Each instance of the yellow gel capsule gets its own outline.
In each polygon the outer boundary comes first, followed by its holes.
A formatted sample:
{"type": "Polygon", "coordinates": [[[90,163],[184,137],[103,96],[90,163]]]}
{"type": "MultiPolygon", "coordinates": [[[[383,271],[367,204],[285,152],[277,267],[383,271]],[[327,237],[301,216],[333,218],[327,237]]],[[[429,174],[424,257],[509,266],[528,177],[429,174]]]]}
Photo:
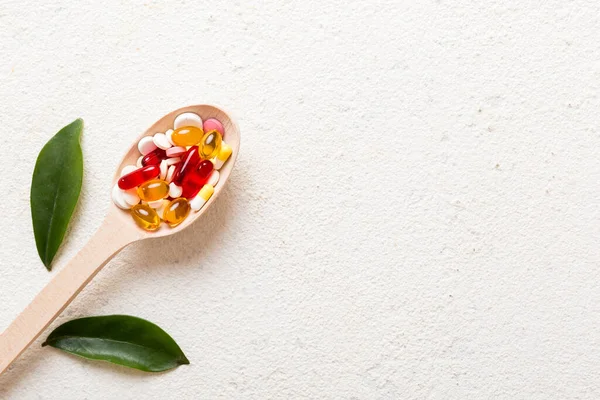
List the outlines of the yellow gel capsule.
{"type": "Polygon", "coordinates": [[[201,141],[204,134],[203,130],[200,128],[192,126],[185,126],[177,129],[173,131],[171,138],[174,144],[178,146],[192,146],[197,144],[201,141]]]}
{"type": "Polygon", "coordinates": [[[147,204],[138,204],[132,207],[131,212],[132,217],[138,226],[145,230],[149,231],[153,231],[157,230],[160,226],[160,219],[156,211],[147,204]]]}
{"type": "Polygon", "coordinates": [[[137,188],[137,192],[140,199],[147,202],[151,202],[165,198],[168,194],[169,190],[169,186],[166,182],[161,180],[155,179],[156,180],[151,180],[144,183],[137,188]]]}
{"type": "Polygon", "coordinates": [[[200,142],[199,146],[200,154],[203,159],[210,159],[216,156],[220,152],[221,148],[222,138],[220,133],[216,130],[212,130],[206,133],[205,133],[200,142]]]}
{"type": "Polygon", "coordinates": [[[186,199],[181,197],[173,200],[165,207],[163,214],[163,220],[167,223],[172,227],[176,226],[183,222],[188,215],[190,211],[190,205],[186,199]]]}

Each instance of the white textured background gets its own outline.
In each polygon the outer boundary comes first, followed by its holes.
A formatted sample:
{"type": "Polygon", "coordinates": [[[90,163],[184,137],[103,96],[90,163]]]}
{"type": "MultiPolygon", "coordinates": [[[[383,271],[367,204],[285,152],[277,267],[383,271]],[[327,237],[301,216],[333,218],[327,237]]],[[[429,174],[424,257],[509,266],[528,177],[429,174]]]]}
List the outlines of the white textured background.
{"type": "Polygon", "coordinates": [[[600,6],[597,1],[381,1],[370,4],[337,0],[261,1],[34,2],[0,0],[0,125],[4,199],[0,204],[0,329],[4,329],[96,230],[108,206],[111,175],[130,140],[171,109],[202,102],[221,105],[236,115],[242,131],[241,156],[226,192],[204,218],[178,237],[132,245],[113,260],[51,327],[76,317],[122,313],[148,318],[166,329],[179,343],[193,364],[157,376],[81,359],[39,346],[39,339],[0,381],[0,399],[595,399],[600,398],[600,159],[600,6]],[[29,185],[37,152],[57,130],[79,116],[84,119],[85,182],[75,219],[52,273],[47,273],[37,256],[30,222],[29,185]]]}

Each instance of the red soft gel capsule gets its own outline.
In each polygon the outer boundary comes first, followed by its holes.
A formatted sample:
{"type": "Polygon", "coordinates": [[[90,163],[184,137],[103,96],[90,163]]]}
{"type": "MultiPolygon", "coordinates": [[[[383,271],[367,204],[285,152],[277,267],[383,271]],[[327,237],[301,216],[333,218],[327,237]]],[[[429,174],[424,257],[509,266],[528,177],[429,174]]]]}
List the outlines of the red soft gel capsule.
{"type": "Polygon", "coordinates": [[[209,160],[202,160],[199,164],[197,170],[195,171],[198,178],[199,179],[205,182],[207,181],[210,175],[214,168],[214,167],[213,163],[209,160]]]}
{"type": "Polygon", "coordinates": [[[175,171],[173,175],[173,182],[178,185],[181,185],[186,175],[190,172],[197,169],[198,165],[201,161],[199,153],[199,148],[196,146],[192,146],[181,158],[181,164],[180,168],[175,171]]]}
{"type": "Polygon", "coordinates": [[[160,168],[156,165],[148,165],[123,176],[119,179],[118,184],[119,188],[123,190],[128,190],[140,185],[145,182],[154,179],[160,175],[160,168]]]}
{"type": "Polygon", "coordinates": [[[154,165],[160,165],[161,161],[167,158],[165,150],[158,148],[153,151],[149,153],[142,158],[142,164],[143,166],[154,165]]]}
{"type": "Polygon", "coordinates": [[[197,169],[193,170],[186,174],[181,184],[182,188],[182,197],[189,199],[195,197],[202,188],[207,182],[214,167],[210,160],[202,160],[199,164],[197,169]]]}

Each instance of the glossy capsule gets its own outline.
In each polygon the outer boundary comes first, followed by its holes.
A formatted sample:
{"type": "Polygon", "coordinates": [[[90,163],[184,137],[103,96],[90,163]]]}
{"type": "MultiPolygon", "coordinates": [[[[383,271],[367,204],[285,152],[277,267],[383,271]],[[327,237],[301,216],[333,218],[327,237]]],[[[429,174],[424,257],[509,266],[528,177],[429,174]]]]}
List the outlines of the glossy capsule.
{"type": "Polygon", "coordinates": [[[181,163],[180,167],[174,172],[172,182],[180,186],[186,174],[193,170],[197,169],[200,162],[199,148],[196,146],[192,146],[181,158],[181,163]]]}
{"type": "Polygon", "coordinates": [[[191,208],[189,203],[187,199],[179,197],[175,199],[168,203],[164,210],[163,215],[163,219],[169,226],[174,227],[178,225],[185,220],[189,213],[191,208]]]}
{"type": "Polygon", "coordinates": [[[207,182],[214,168],[212,162],[209,160],[202,160],[199,164],[197,169],[194,170],[185,175],[184,179],[182,181],[182,197],[189,199],[195,197],[202,188],[207,182]]]}
{"type": "Polygon", "coordinates": [[[168,195],[169,189],[169,185],[165,181],[156,179],[144,183],[137,188],[137,193],[141,200],[148,202],[159,200],[164,198],[168,195]]]}
{"type": "Polygon", "coordinates": [[[231,155],[232,153],[232,148],[228,144],[223,141],[222,140],[221,148],[214,160],[215,168],[217,170],[219,170],[231,155]]]}
{"type": "Polygon", "coordinates": [[[167,183],[171,183],[173,181],[173,177],[177,174],[182,165],[182,164],[180,161],[179,163],[169,166],[166,179],[167,183]]]}
{"type": "Polygon", "coordinates": [[[160,219],[158,213],[152,208],[147,204],[138,204],[132,207],[131,212],[132,217],[138,226],[145,230],[149,231],[153,231],[157,230],[160,226],[160,219]]]}
{"type": "Polygon", "coordinates": [[[212,130],[203,135],[199,145],[200,149],[200,154],[203,159],[210,159],[216,156],[220,151],[221,147],[222,137],[220,133],[216,130],[212,130]]]}
{"type": "Polygon", "coordinates": [[[137,169],[121,177],[118,182],[119,189],[126,190],[131,189],[159,176],[160,172],[160,168],[156,165],[150,165],[137,169]]]}
{"type": "Polygon", "coordinates": [[[197,127],[191,126],[186,126],[174,130],[171,136],[171,140],[178,146],[192,146],[198,144],[202,139],[204,134],[202,129],[197,127]]]}
{"type": "Polygon", "coordinates": [[[204,205],[210,199],[214,192],[214,187],[209,184],[205,184],[200,191],[190,202],[190,207],[195,211],[199,211],[204,205]]]}
{"type": "Polygon", "coordinates": [[[143,166],[154,165],[158,165],[162,162],[161,161],[167,158],[165,150],[158,148],[153,151],[149,153],[142,158],[142,164],[143,166]]]}

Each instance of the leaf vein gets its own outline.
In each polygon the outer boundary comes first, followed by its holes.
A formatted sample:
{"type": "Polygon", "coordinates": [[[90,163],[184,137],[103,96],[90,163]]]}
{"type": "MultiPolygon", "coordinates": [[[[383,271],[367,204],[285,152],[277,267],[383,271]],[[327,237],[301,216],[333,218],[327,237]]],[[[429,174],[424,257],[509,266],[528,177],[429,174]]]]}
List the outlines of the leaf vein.
{"type": "Polygon", "coordinates": [[[137,347],[145,349],[150,349],[156,351],[162,352],[166,354],[172,354],[163,350],[165,349],[147,346],[125,341],[113,339],[92,337],[88,336],[65,335],[61,336],[47,340],[45,344],[50,344],[57,341],[65,339],[93,339],[101,341],[118,343],[131,345],[137,347]]]}
{"type": "Polygon", "coordinates": [[[47,262],[50,239],[50,234],[52,230],[52,224],[53,222],[56,209],[57,201],[58,195],[59,197],[60,188],[62,184],[64,173],[61,173],[60,176],[58,185],[56,186],[57,190],[55,191],[55,195],[53,200],[53,204],[52,211],[49,222],[49,224],[47,232],[47,237],[44,256],[45,256],[45,260],[43,261],[47,262]]]}

